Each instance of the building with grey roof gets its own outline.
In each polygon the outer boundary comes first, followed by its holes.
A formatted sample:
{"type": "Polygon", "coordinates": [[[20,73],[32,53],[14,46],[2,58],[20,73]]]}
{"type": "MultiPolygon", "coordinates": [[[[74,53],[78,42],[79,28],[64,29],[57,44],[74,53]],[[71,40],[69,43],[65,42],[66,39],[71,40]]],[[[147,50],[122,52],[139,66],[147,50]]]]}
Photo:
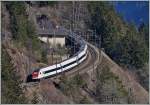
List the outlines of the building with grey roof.
{"type": "Polygon", "coordinates": [[[37,30],[38,36],[40,39],[41,40],[45,42],[49,41],[49,43],[53,46],[60,44],[62,46],[66,45],[65,44],[65,39],[68,34],[68,33],[65,28],[62,27],[55,24],[53,24],[55,23],[51,21],[44,15],[40,15],[42,16],[37,17],[37,30]]]}

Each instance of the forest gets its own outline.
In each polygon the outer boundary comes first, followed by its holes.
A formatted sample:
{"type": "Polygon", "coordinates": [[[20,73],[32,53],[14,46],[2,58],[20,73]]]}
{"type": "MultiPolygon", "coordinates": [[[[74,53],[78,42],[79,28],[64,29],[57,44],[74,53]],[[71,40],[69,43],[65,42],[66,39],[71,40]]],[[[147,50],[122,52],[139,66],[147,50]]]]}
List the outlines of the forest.
{"type": "Polygon", "coordinates": [[[143,67],[145,63],[148,63],[148,51],[149,45],[148,41],[149,37],[148,32],[149,34],[148,25],[149,24],[141,24],[141,25],[137,30],[137,28],[134,24],[125,22],[115,11],[113,7],[110,4],[101,2],[89,2],[88,8],[91,15],[91,22],[89,23],[89,27],[93,28],[91,29],[96,29],[97,34],[102,36],[102,46],[109,55],[117,62],[121,64],[124,64],[129,67],[131,66],[134,67],[139,68],[143,67]]]}
{"type": "Polygon", "coordinates": [[[148,90],[148,77],[149,79],[148,73],[148,69],[149,68],[145,69],[147,64],[148,64],[149,58],[149,24],[143,23],[138,27],[137,27],[132,23],[128,23],[124,21],[121,15],[117,14],[115,10],[114,11],[114,7],[107,2],[88,2],[88,9],[91,15],[91,19],[88,23],[88,26],[92,29],[96,29],[97,34],[102,37],[101,38],[102,48],[104,48],[106,53],[115,61],[119,64],[123,66],[128,68],[139,75],[141,84],[148,90]]]}

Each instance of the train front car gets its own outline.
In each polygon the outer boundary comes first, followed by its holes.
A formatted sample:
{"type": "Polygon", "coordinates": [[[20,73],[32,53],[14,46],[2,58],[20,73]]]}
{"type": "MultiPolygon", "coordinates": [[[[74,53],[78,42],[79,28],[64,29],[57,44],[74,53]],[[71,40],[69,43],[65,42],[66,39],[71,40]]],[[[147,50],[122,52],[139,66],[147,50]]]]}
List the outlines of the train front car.
{"type": "Polygon", "coordinates": [[[40,79],[38,78],[40,73],[40,69],[36,69],[38,70],[33,71],[32,76],[33,81],[35,79],[40,79]]]}

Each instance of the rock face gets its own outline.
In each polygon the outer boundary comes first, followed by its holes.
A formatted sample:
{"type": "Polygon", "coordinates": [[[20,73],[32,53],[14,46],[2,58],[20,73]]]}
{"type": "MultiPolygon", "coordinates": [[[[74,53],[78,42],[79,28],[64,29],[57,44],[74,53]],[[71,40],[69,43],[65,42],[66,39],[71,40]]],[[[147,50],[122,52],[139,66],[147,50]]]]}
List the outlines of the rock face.
{"type": "Polygon", "coordinates": [[[52,81],[48,80],[44,80],[40,82],[40,92],[42,96],[42,100],[43,99],[45,104],[53,104],[51,103],[55,104],[53,103],[57,104],[61,104],[60,103],[62,104],[73,103],[70,99],[67,98],[69,97],[64,96],[62,93],[62,92],[55,88],[54,83],[53,85],[52,81]]]}
{"type": "Polygon", "coordinates": [[[23,53],[23,49],[17,49],[12,40],[12,36],[10,24],[10,15],[5,6],[3,2],[2,4],[2,45],[4,46],[11,58],[11,61],[14,66],[15,69],[17,74],[18,75],[22,78],[20,79],[25,82],[26,81],[26,77],[29,72],[28,69],[29,71],[29,60],[28,56],[23,53]]]}

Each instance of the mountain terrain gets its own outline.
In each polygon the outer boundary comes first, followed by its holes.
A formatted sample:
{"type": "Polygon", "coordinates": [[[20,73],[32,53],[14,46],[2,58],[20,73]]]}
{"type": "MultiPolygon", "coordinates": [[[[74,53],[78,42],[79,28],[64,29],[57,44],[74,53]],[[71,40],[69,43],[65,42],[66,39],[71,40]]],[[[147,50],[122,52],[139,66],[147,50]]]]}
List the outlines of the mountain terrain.
{"type": "MultiPolygon", "coordinates": [[[[1,11],[2,19],[2,24],[1,22],[2,30],[2,54],[1,58],[2,64],[1,86],[2,92],[2,99],[1,103],[20,103],[33,104],[37,103],[54,104],[84,104],[101,103],[99,104],[114,103],[118,104],[120,103],[127,104],[132,103],[141,104],[145,104],[149,103],[149,72],[148,57],[149,39],[148,41],[149,34],[148,29],[148,25],[143,23],[137,30],[133,24],[126,23],[115,11],[112,5],[111,5],[106,2],[65,2],[61,1],[41,2],[19,2],[2,2],[2,13],[1,11]],[[47,59],[45,55],[46,48],[44,46],[37,37],[36,26],[37,28],[36,16],[44,14],[56,24],[64,27],[69,30],[78,31],[85,34],[87,30],[96,30],[97,37],[101,38],[101,45],[97,46],[99,50],[100,54],[100,60],[96,69],[91,72],[85,72],[81,74],[77,74],[73,76],[63,75],[60,76],[59,81],[57,81],[57,77],[53,79],[50,78],[39,81],[41,82],[30,83],[26,83],[28,75],[32,73],[35,69],[44,66],[48,66],[47,59]],[[74,18],[72,14],[72,10],[75,10],[74,18]]],[[[90,41],[94,46],[94,41],[90,41]]],[[[82,37],[85,37],[84,34],[81,34],[82,37]]],[[[88,41],[90,38],[84,38],[88,41]]]]}

